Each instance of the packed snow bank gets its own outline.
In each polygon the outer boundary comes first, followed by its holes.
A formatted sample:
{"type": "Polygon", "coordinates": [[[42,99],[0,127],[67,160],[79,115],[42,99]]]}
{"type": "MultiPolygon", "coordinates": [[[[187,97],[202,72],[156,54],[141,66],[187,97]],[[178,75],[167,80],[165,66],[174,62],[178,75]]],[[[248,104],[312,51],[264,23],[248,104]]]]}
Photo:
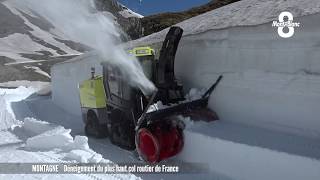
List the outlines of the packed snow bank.
{"type": "Polygon", "coordinates": [[[37,135],[53,129],[56,127],[47,122],[34,119],[35,118],[25,118],[23,128],[27,131],[37,135]]]}
{"type": "Polygon", "coordinates": [[[78,85],[83,81],[91,78],[91,68],[95,68],[96,75],[102,75],[102,67],[100,63],[104,60],[95,53],[91,52],[75,58],[66,62],[57,64],[51,68],[52,80],[52,99],[54,103],[65,110],[69,113],[75,115],[81,115],[81,110],[80,103],[79,92],[78,85]]]}
{"type": "Polygon", "coordinates": [[[47,96],[51,94],[52,93],[51,88],[51,84],[48,84],[44,86],[35,93],[38,95],[43,96],[47,96]]]}
{"type": "Polygon", "coordinates": [[[320,138],[320,133],[319,129],[320,125],[320,113],[317,109],[320,104],[320,76],[302,73],[292,74],[286,74],[262,72],[258,72],[248,71],[250,72],[224,74],[224,80],[220,85],[211,100],[210,105],[218,112],[221,119],[241,123],[246,123],[301,135],[305,135],[317,138],[320,138]]]}
{"type": "Polygon", "coordinates": [[[65,128],[61,126],[56,126],[47,122],[38,120],[31,118],[26,118],[22,126],[24,130],[30,134],[34,135],[26,140],[25,148],[29,150],[41,150],[41,151],[57,149],[66,152],[65,159],[83,163],[98,163],[102,161],[105,161],[100,154],[95,153],[94,151],[89,148],[88,142],[88,138],[84,136],[76,136],[73,140],[73,138],[70,134],[71,130],[65,128]]]}
{"type": "MultiPolygon", "coordinates": [[[[254,26],[259,25],[273,21],[277,21],[280,13],[284,11],[288,11],[293,14],[294,18],[314,14],[320,12],[320,1],[316,0],[306,0],[302,1],[286,0],[242,0],[219,8],[200,15],[186,20],[175,25],[184,28],[184,36],[189,36],[207,32],[211,30],[219,30],[232,27],[254,26]]],[[[136,46],[144,44],[151,44],[163,41],[165,36],[169,29],[168,28],[161,31],[142,38],[128,43],[131,46],[136,46]]]]}
{"type": "MultiPolygon", "coordinates": [[[[4,102],[1,102],[5,104],[6,105],[2,107],[4,113],[4,110],[11,114],[11,116],[15,119],[13,120],[24,120],[22,119],[17,119],[15,115],[18,115],[13,112],[12,105],[14,102],[18,102],[23,100],[30,96],[39,90],[46,84],[48,84],[49,83],[35,82],[25,81],[21,81],[21,85],[20,83],[19,85],[20,81],[11,81],[13,82],[9,82],[0,84],[0,86],[6,87],[10,87],[10,89],[2,88],[0,88],[0,93],[3,97],[4,102]],[[12,89],[12,87],[16,87],[17,85],[17,88],[12,89]]],[[[19,112],[22,113],[31,113],[29,112],[19,112]]]]}
{"type": "Polygon", "coordinates": [[[88,138],[85,136],[77,136],[74,138],[74,142],[69,146],[73,148],[72,149],[88,150],[90,149],[88,143],[88,138]]]}
{"type": "Polygon", "coordinates": [[[5,130],[10,128],[14,126],[19,123],[16,119],[11,107],[11,103],[14,102],[19,101],[29,96],[35,91],[34,88],[26,88],[21,86],[15,89],[1,89],[0,87],[0,130],[5,130]]]}
{"type": "Polygon", "coordinates": [[[49,85],[49,83],[48,82],[34,81],[21,80],[17,81],[11,81],[0,83],[0,87],[7,88],[17,88],[21,86],[28,88],[29,87],[33,87],[37,89],[40,89],[49,85]]]}
{"type": "Polygon", "coordinates": [[[91,150],[88,144],[88,138],[85,136],[77,136],[76,135],[74,139],[70,134],[71,130],[69,129],[65,129],[64,127],[51,124],[47,122],[38,120],[31,118],[26,118],[23,123],[22,127],[27,133],[33,135],[27,139],[25,147],[29,150],[39,150],[43,151],[48,150],[58,149],[67,153],[65,157],[66,159],[84,163],[98,163],[103,160],[105,161],[100,154],[98,154],[91,150]]]}
{"type": "MultiPolygon", "coordinates": [[[[181,79],[187,90],[194,87],[201,88],[208,88],[222,73],[224,77],[210,100],[210,107],[216,111],[222,120],[243,123],[311,137],[320,138],[320,112],[315,108],[320,106],[320,93],[319,89],[320,79],[320,65],[319,61],[320,53],[320,36],[319,32],[320,26],[319,20],[320,16],[320,1],[314,0],[301,1],[275,0],[266,1],[260,0],[242,0],[176,24],[184,29],[184,35],[179,46],[175,63],[176,76],[181,79]],[[285,39],[280,37],[277,32],[277,28],[272,27],[272,20],[278,20],[279,14],[284,11],[292,12],[295,22],[300,22],[301,26],[295,29],[295,33],[293,37],[285,39]]],[[[162,31],[126,44],[128,46],[149,45],[155,43],[155,47],[159,46],[160,42],[164,40],[167,30],[162,31]]]]}
{"type": "MultiPolygon", "coordinates": [[[[84,136],[76,136],[74,139],[70,134],[71,129],[65,129],[64,127],[56,125],[43,121],[32,118],[25,118],[23,122],[17,121],[13,116],[9,116],[12,121],[9,126],[4,123],[8,118],[1,115],[5,111],[7,115],[12,115],[8,110],[11,106],[11,102],[15,102],[12,100],[18,100],[20,101],[27,97],[26,94],[33,93],[38,89],[31,87],[20,87],[15,89],[0,89],[1,94],[0,99],[0,150],[0,163],[71,163],[69,162],[78,163],[112,163],[112,162],[103,158],[102,155],[97,153],[90,148],[88,144],[88,138],[84,136]],[[7,130],[7,127],[12,127],[12,128],[7,130]]],[[[93,174],[51,174],[47,175],[33,174],[22,175],[18,174],[0,174],[0,179],[116,179],[142,179],[132,174],[101,174],[97,175],[93,174]]],[[[50,114],[46,112],[52,111],[51,107],[43,107],[47,104],[41,104],[41,102],[37,101],[38,105],[44,108],[48,108],[43,114],[51,116],[55,113],[65,115],[60,112],[58,113],[55,111],[50,114]]],[[[31,111],[27,103],[25,109],[18,109],[21,111],[31,111]]],[[[55,124],[59,123],[57,119],[60,117],[56,115],[56,119],[55,124]]],[[[33,100],[38,98],[33,96],[33,100]]]]}
{"type": "Polygon", "coordinates": [[[70,135],[71,129],[65,129],[64,127],[51,124],[47,122],[34,119],[35,118],[25,118],[23,125],[23,129],[33,135],[33,136],[26,140],[26,148],[33,149],[40,149],[45,150],[58,148],[64,150],[76,149],[85,150],[89,151],[90,149],[88,143],[88,138],[84,136],[77,136],[74,138],[70,135]]]}
{"type": "Polygon", "coordinates": [[[280,38],[270,23],[252,27],[237,27],[214,31],[210,31],[194,36],[184,38],[178,51],[175,65],[176,73],[182,80],[186,87],[209,87],[221,73],[225,76],[214,93],[210,102],[210,107],[216,110],[222,120],[241,122],[279,130],[312,137],[320,138],[320,120],[319,122],[320,112],[314,108],[320,105],[320,95],[319,88],[320,80],[319,76],[320,72],[320,65],[318,60],[320,56],[320,47],[318,46],[320,37],[318,31],[320,24],[315,23],[320,16],[320,14],[317,14],[294,19],[304,25],[294,33],[296,34],[292,38],[286,39],[280,38]]]}
{"type": "Polygon", "coordinates": [[[76,149],[78,150],[73,150],[68,153],[65,157],[65,159],[69,159],[73,160],[77,162],[84,163],[101,163],[101,162],[103,159],[101,155],[99,154],[93,154],[87,151],[76,149]]]}
{"type": "Polygon", "coordinates": [[[0,146],[5,146],[9,144],[15,144],[20,143],[23,141],[21,140],[14,134],[12,132],[1,130],[0,133],[0,137],[1,141],[0,142],[0,146]]]}
{"type": "MultiPolygon", "coordinates": [[[[318,20],[320,18],[319,7],[309,4],[302,4],[297,1],[265,1],[255,0],[253,5],[249,4],[250,0],[245,0],[224,7],[198,17],[192,18],[178,25],[185,29],[187,35],[182,38],[177,54],[175,64],[176,76],[181,79],[187,90],[194,87],[201,88],[207,88],[215,82],[220,74],[225,76],[211,97],[210,107],[216,111],[222,120],[238,122],[311,137],[320,138],[320,112],[315,108],[320,106],[320,94],[319,90],[320,78],[320,65],[319,61],[320,53],[320,24],[318,20]],[[306,15],[293,18],[295,22],[300,22],[302,26],[296,29],[293,37],[286,39],[280,37],[271,22],[258,23],[254,26],[249,26],[227,27],[223,29],[219,29],[217,24],[203,23],[211,19],[220,20],[224,13],[229,14],[230,8],[241,7],[245,5],[251,9],[243,15],[251,18],[247,22],[257,18],[266,19],[273,17],[275,21],[281,11],[285,10],[295,14],[306,15]],[[203,28],[203,32],[196,34],[187,34],[196,24],[203,28]],[[261,13],[264,4],[276,9],[261,13]],[[219,12],[219,16],[213,16],[219,12]],[[199,21],[200,17],[204,21],[199,21]]],[[[158,33],[140,40],[146,44],[152,42],[158,33]]],[[[316,5],[319,1],[311,1],[316,5]]],[[[243,8],[236,11],[243,12],[243,8]]],[[[230,26],[239,25],[230,23],[230,26]]]]}
{"type": "Polygon", "coordinates": [[[0,93],[0,130],[5,130],[13,126],[16,122],[11,113],[9,113],[9,112],[6,108],[6,103],[4,99],[4,95],[1,95],[0,93]]]}
{"type": "Polygon", "coordinates": [[[27,139],[26,144],[26,148],[39,149],[48,149],[46,150],[57,148],[63,148],[69,145],[73,142],[73,138],[70,134],[71,130],[69,129],[65,129],[62,127],[58,127],[54,129],[33,137],[27,139]]]}
{"type": "Polygon", "coordinates": [[[223,174],[235,179],[286,179],[299,180],[303,179],[316,180],[320,177],[320,147],[315,140],[311,141],[298,137],[260,129],[256,129],[252,127],[248,127],[238,124],[223,122],[211,122],[213,123],[198,122],[194,123],[189,121],[185,132],[185,146],[182,153],[177,157],[185,162],[200,163],[208,164],[211,170],[218,173],[223,174]]]}

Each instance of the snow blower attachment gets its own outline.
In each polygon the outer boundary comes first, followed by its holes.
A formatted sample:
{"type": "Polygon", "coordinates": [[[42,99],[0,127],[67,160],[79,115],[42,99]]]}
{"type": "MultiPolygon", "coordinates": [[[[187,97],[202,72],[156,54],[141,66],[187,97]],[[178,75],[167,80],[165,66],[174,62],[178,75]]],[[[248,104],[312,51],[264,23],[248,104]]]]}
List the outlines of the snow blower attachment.
{"type": "Polygon", "coordinates": [[[189,116],[193,119],[198,120],[214,120],[218,119],[217,115],[212,111],[207,108],[209,97],[223,76],[220,76],[217,80],[200,99],[188,102],[185,101],[183,87],[176,78],[174,72],[174,61],[179,42],[182,36],[183,30],[178,27],[172,27],[167,34],[161,50],[159,60],[155,60],[155,51],[149,47],[137,47],[128,52],[137,57],[147,77],[154,83],[157,88],[156,92],[150,96],[144,95],[140,89],[131,86],[119,67],[109,64],[105,62],[101,63],[103,74],[98,76],[93,73],[90,79],[84,81],[79,85],[81,106],[86,135],[101,138],[109,136],[110,141],[114,144],[122,148],[130,150],[137,150],[141,158],[150,163],[156,163],[174,156],[183,150],[184,140],[183,132],[184,124],[179,118],[179,116],[189,116]],[[160,101],[168,108],[151,111],[153,104],[160,101]]]}
{"type": "Polygon", "coordinates": [[[149,112],[148,111],[153,102],[156,96],[157,92],[154,93],[150,101],[145,110],[139,119],[137,123],[136,130],[136,144],[137,150],[141,158],[147,162],[152,163],[156,163],[174,156],[178,154],[183,148],[184,142],[184,138],[183,131],[185,126],[183,122],[177,117],[180,116],[190,117],[194,120],[202,120],[209,121],[218,120],[218,117],[215,112],[211,111],[207,107],[210,95],[214,90],[223,77],[221,75],[217,80],[206,92],[200,99],[171,106],[167,108],[155,111],[149,112]]]}

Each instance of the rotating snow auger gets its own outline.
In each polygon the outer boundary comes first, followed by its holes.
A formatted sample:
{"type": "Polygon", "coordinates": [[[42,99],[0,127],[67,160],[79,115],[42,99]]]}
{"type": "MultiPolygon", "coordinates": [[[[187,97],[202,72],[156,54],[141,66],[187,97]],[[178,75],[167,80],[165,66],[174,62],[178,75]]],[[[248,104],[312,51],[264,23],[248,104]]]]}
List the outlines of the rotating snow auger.
{"type": "Polygon", "coordinates": [[[101,138],[109,136],[110,141],[114,144],[128,150],[137,150],[141,158],[147,162],[152,163],[156,163],[174,156],[178,154],[183,149],[184,141],[184,123],[176,117],[180,115],[185,116],[191,116],[192,119],[207,120],[218,120],[217,114],[207,108],[209,97],[223,76],[220,76],[217,80],[200,99],[188,102],[185,101],[183,87],[177,80],[174,73],[174,62],[176,53],[183,31],[180,27],[172,27],[167,34],[161,50],[159,60],[155,60],[155,53],[153,49],[149,47],[138,47],[130,51],[131,54],[137,57],[143,69],[145,74],[157,87],[157,91],[150,96],[145,96],[139,88],[132,87],[123,76],[119,68],[107,63],[101,63],[103,71],[102,76],[96,76],[93,67],[91,79],[83,81],[79,86],[80,92],[80,99],[83,118],[85,125],[85,131],[88,136],[93,136],[97,138],[101,138]],[[150,107],[160,100],[167,108],[150,111],[150,107]]]}

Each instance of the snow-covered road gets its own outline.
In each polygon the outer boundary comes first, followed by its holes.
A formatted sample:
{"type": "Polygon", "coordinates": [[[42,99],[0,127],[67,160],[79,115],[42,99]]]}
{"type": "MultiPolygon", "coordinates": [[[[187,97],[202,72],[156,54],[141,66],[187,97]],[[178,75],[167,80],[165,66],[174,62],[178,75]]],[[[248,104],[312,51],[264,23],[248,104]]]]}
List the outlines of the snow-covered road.
{"type": "MultiPolygon", "coordinates": [[[[71,129],[66,129],[62,126],[34,119],[35,118],[23,118],[21,122],[15,118],[22,115],[18,113],[16,115],[17,109],[11,108],[11,105],[28,97],[40,89],[35,87],[20,87],[15,89],[0,89],[0,128],[0,163],[62,163],[71,162],[94,163],[108,163],[112,162],[106,159],[88,147],[88,138],[84,136],[75,136],[75,139],[70,135],[71,129]]],[[[122,179],[129,179],[136,180],[141,178],[131,174],[123,174],[119,175],[113,174],[64,174],[54,175],[32,174],[1,174],[0,179],[113,179],[117,180],[122,179]]],[[[30,109],[20,107],[21,113],[30,112],[25,115],[32,115],[30,109]]],[[[54,116],[54,114],[50,114],[50,116],[54,116]]]]}
{"type": "MultiPolygon", "coordinates": [[[[102,162],[129,163],[141,163],[134,152],[127,151],[115,146],[107,139],[97,139],[85,137],[81,117],[74,116],[67,113],[52,103],[50,96],[40,96],[36,94],[42,88],[48,85],[37,82],[30,83],[26,82],[21,83],[26,87],[11,88],[19,82],[9,82],[1,85],[12,87],[9,89],[0,89],[1,112],[0,151],[0,162],[17,162],[21,163],[32,162],[40,162],[44,163],[53,162],[87,162],[91,163],[102,162]]],[[[163,174],[109,175],[48,175],[44,176],[40,175],[1,175],[0,179],[50,179],[54,176],[54,179],[88,179],[92,178],[113,179],[173,179],[193,179],[197,178],[212,179],[231,179],[226,176],[216,173],[211,172],[202,174],[198,173],[192,174],[163,174]]],[[[178,163],[183,162],[176,158],[168,161],[178,163]]]]}
{"type": "MultiPolygon", "coordinates": [[[[57,179],[165,179],[271,179],[318,179],[320,175],[320,147],[318,139],[311,139],[306,137],[293,135],[226,121],[221,121],[208,123],[204,122],[194,122],[186,118],[185,145],[183,152],[178,156],[168,161],[175,163],[201,163],[207,165],[210,172],[206,173],[172,174],[120,174],[116,175],[104,174],[72,175],[1,175],[0,179],[57,179]]],[[[141,163],[134,152],[127,151],[111,144],[108,139],[97,139],[85,137],[81,118],[67,113],[53,103],[50,96],[39,96],[36,92],[45,84],[23,82],[26,87],[19,87],[15,89],[0,89],[0,114],[1,119],[0,124],[1,128],[0,135],[0,162],[17,162],[21,163],[32,162],[40,162],[44,163],[53,162],[90,162],[141,163]]],[[[6,86],[13,84],[8,82],[6,86]]]]}

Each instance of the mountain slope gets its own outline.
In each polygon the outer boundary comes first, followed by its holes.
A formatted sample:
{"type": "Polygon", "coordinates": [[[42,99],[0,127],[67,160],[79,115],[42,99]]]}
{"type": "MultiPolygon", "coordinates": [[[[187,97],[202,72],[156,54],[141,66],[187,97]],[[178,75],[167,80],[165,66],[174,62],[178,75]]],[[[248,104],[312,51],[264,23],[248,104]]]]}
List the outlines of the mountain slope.
{"type": "Polygon", "coordinates": [[[214,0],[202,6],[192,8],[192,9],[186,11],[174,13],[163,13],[142,18],[142,25],[144,29],[144,35],[149,35],[156,32],[160,31],[170,26],[190,18],[207,12],[229,4],[240,0],[214,0]]]}
{"type": "Polygon", "coordinates": [[[4,56],[8,58],[12,59],[16,61],[26,61],[41,58],[45,59],[49,57],[59,56],[66,55],[75,55],[80,54],[80,52],[68,46],[64,43],[60,41],[67,40],[67,39],[60,35],[55,30],[51,25],[39,17],[28,11],[28,10],[18,6],[14,1],[6,1],[0,4],[0,10],[1,14],[0,18],[1,23],[0,32],[0,56],[4,56]],[[30,55],[34,55],[31,58],[30,55]]]}
{"type": "Polygon", "coordinates": [[[142,35],[142,31],[141,18],[143,18],[143,16],[139,14],[134,12],[123,5],[116,0],[96,0],[96,6],[98,10],[110,12],[115,18],[117,22],[121,27],[123,31],[127,34],[129,39],[136,39],[141,37],[142,35]]]}
{"type": "MultiPolygon", "coordinates": [[[[78,55],[86,49],[79,44],[72,42],[54,27],[44,19],[40,17],[26,8],[21,6],[13,0],[0,3],[0,55],[18,61],[22,61],[38,59],[47,59],[48,57],[52,57],[66,55],[78,55]]],[[[115,23],[123,24],[124,31],[132,30],[134,25],[139,24],[137,19],[142,16],[135,13],[113,0],[97,0],[97,8],[102,11],[111,12],[109,13],[105,13],[106,16],[111,16],[115,19],[115,23]]]]}
{"type": "MultiPolygon", "coordinates": [[[[67,60],[84,52],[89,50],[90,48],[76,42],[72,41],[55,27],[42,17],[23,6],[19,2],[19,0],[0,0],[0,68],[1,82],[12,80],[36,80],[49,81],[48,77],[42,74],[36,73],[31,69],[26,69],[25,66],[32,66],[43,70],[48,73],[51,65],[57,62],[67,60]]],[[[114,19],[114,24],[124,31],[123,37],[124,41],[132,38],[129,36],[140,37],[141,31],[140,19],[141,15],[137,14],[114,0],[96,0],[96,7],[100,10],[103,15],[114,19]]]]}

